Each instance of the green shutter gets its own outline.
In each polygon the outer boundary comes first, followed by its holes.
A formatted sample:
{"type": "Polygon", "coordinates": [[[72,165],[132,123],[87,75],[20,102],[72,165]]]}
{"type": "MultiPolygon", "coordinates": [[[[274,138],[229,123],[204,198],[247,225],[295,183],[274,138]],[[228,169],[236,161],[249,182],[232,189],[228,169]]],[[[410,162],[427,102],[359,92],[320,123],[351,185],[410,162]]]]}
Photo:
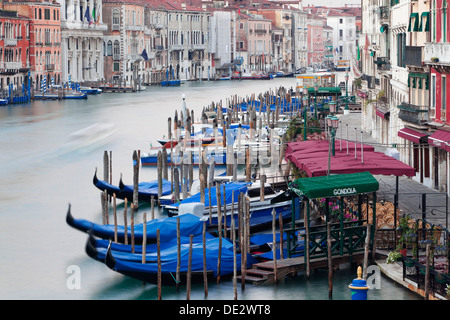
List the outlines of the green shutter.
{"type": "Polygon", "coordinates": [[[409,21],[408,31],[410,31],[417,32],[419,29],[419,17],[418,13],[411,13],[409,21]],[[414,26],[412,26],[412,19],[414,19],[414,26]]]}
{"type": "Polygon", "coordinates": [[[419,29],[419,31],[423,31],[425,32],[430,31],[429,13],[430,12],[423,12],[421,15],[421,19],[419,29]],[[425,17],[426,21],[424,25],[423,23],[423,20],[425,17]]]}

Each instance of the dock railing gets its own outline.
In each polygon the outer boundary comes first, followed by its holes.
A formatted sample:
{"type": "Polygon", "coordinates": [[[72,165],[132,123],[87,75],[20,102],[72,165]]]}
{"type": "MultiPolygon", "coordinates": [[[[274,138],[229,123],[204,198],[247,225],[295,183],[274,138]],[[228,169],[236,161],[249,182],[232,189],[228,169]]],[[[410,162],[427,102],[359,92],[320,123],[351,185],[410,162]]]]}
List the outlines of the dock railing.
{"type": "MultiPolygon", "coordinates": [[[[333,223],[330,224],[331,252],[332,256],[339,255],[352,255],[359,252],[364,252],[365,248],[365,242],[367,235],[367,227],[365,220],[333,223]]],[[[327,241],[327,233],[326,224],[315,226],[310,226],[308,234],[309,244],[309,258],[315,258],[326,257],[328,252],[327,241]]],[[[307,232],[304,226],[299,228],[293,228],[285,230],[287,235],[287,248],[289,257],[305,254],[305,250],[306,236],[307,232]]]]}

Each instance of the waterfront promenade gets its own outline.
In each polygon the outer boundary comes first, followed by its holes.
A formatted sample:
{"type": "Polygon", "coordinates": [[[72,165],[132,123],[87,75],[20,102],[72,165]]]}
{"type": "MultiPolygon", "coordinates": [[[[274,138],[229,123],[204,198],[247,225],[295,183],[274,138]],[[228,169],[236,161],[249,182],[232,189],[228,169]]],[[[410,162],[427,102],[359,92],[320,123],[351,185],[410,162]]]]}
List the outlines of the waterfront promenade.
{"type": "MultiPolygon", "coordinates": [[[[427,221],[435,225],[440,225],[448,229],[448,219],[447,214],[448,202],[448,198],[445,193],[439,192],[428,187],[412,178],[401,176],[399,178],[398,195],[398,206],[402,213],[409,214],[414,218],[422,218],[423,209],[422,194],[426,194],[426,206],[425,213],[427,221]]],[[[407,279],[403,279],[403,268],[401,263],[386,263],[386,255],[389,251],[377,251],[375,262],[383,274],[399,284],[425,298],[425,293],[423,289],[418,288],[417,284],[407,279]]],[[[356,139],[361,140],[361,116],[360,112],[353,112],[347,115],[339,115],[341,129],[348,125],[348,139],[355,141],[355,131],[358,135],[356,139]]],[[[396,176],[389,176],[379,175],[375,176],[381,185],[377,194],[378,200],[393,201],[396,187],[396,176]]],[[[373,145],[376,151],[385,152],[387,147],[379,143],[367,132],[363,132],[363,143],[373,145]]],[[[442,297],[430,295],[429,300],[442,299],[442,297]]],[[[347,137],[345,132],[343,132],[343,138],[347,137]]],[[[340,133],[338,132],[338,138],[340,133]]]]}

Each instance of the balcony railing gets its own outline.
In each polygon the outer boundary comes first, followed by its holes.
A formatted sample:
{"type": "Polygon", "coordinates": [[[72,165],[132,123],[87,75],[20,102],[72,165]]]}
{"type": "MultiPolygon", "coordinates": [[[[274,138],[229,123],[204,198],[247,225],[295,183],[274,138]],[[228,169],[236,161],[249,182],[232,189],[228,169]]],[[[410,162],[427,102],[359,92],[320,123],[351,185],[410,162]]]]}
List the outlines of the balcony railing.
{"type": "Polygon", "coordinates": [[[120,31],[120,25],[118,24],[113,24],[112,27],[112,31],[120,31]]]}
{"type": "Polygon", "coordinates": [[[54,71],[55,67],[55,65],[53,64],[46,64],[45,66],[45,70],[48,71],[54,71]]]}
{"type": "Polygon", "coordinates": [[[404,102],[401,103],[401,104],[397,106],[400,110],[398,117],[402,120],[408,122],[415,124],[419,124],[419,125],[427,123],[429,118],[429,107],[427,106],[420,106],[411,104],[404,102]]]}
{"type": "Polygon", "coordinates": [[[4,68],[7,69],[18,69],[22,68],[22,62],[4,62],[4,68]]]}
{"type": "Polygon", "coordinates": [[[389,57],[377,57],[377,59],[373,62],[378,65],[377,66],[378,70],[389,70],[391,67],[389,57]]]}
{"type": "Polygon", "coordinates": [[[433,57],[434,58],[438,58],[440,64],[441,63],[445,63],[449,64],[450,62],[450,42],[445,42],[447,43],[427,43],[425,44],[424,53],[424,62],[426,63],[430,63],[433,57]]]}
{"type": "Polygon", "coordinates": [[[10,38],[6,38],[4,41],[5,46],[17,46],[17,39],[10,38]]]}

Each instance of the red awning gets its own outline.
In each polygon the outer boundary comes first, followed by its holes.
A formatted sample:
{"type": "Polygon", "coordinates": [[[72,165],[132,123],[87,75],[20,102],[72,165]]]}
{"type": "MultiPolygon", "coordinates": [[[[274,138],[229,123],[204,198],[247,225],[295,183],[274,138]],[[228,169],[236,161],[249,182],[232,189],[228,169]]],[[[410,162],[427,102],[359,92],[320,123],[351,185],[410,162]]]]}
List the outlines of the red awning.
{"type": "Polygon", "coordinates": [[[398,131],[398,136],[403,138],[409,141],[419,144],[419,143],[424,142],[422,138],[429,136],[427,134],[420,132],[408,128],[404,128],[398,131]]]}
{"type": "Polygon", "coordinates": [[[389,115],[390,114],[389,110],[386,110],[381,108],[377,108],[376,111],[376,115],[382,118],[382,119],[386,119],[389,115]]]}
{"type": "Polygon", "coordinates": [[[430,144],[437,147],[441,148],[448,152],[450,152],[450,132],[445,131],[441,130],[437,130],[437,131],[428,137],[430,144]]]}
{"type": "MultiPolygon", "coordinates": [[[[374,175],[378,175],[415,176],[415,169],[412,167],[383,153],[374,151],[372,146],[363,145],[363,152],[361,152],[361,144],[356,144],[356,159],[355,156],[355,144],[349,145],[347,155],[347,142],[342,140],[342,149],[340,149],[340,144],[338,140],[335,144],[335,156],[330,156],[330,174],[352,173],[368,171],[374,175]]],[[[302,142],[289,143],[286,152],[286,158],[294,163],[298,169],[305,171],[309,177],[326,175],[328,171],[328,141],[300,141],[302,142]],[[315,147],[311,146],[315,143],[315,147]]]]}

